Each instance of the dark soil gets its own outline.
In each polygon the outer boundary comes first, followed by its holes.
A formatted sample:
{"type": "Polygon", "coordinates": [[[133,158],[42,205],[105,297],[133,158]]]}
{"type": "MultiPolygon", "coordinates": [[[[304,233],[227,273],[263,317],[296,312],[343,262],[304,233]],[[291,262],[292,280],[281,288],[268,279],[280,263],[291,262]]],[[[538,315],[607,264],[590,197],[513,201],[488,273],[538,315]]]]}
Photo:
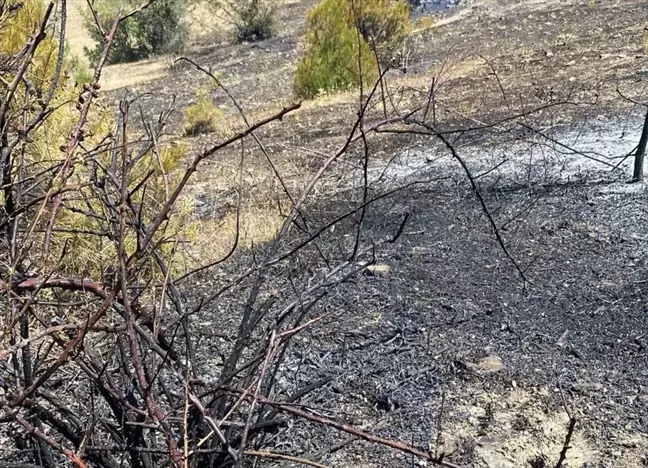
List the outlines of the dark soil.
{"type": "MultiPolygon", "coordinates": [[[[449,460],[467,467],[529,467],[545,458],[554,467],[567,431],[567,410],[579,420],[566,467],[635,467],[648,464],[648,268],[648,201],[644,191],[624,191],[622,177],[599,171],[586,180],[565,179],[525,186],[523,173],[510,174],[508,179],[483,178],[479,184],[511,254],[531,283],[526,283],[502,250],[462,172],[449,172],[454,178],[409,189],[372,206],[364,223],[366,242],[394,232],[406,212],[412,215],[399,242],[378,248],[377,261],[390,267],[388,276],[361,276],[335,290],[311,315],[327,314],[323,320],[294,341],[277,387],[284,396],[329,375],[333,380],[300,401],[319,412],[374,433],[426,448],[445,451],[449,460]]],[[[580,104],[564,108],[546,124],[573,123],[598,114],[621,115],[629,110],[615,89],[637,96],[647,63],[642,41],[648,5],[641,1],[535,2],[499,1],[471,2],[467,8],[438,18],[439,26],[418,34],[408,72],[395,71],[387,77],[406,103],[419,102],[434,76],[442,78],[438,94],[441,125],[475,123],[565,98],[580,104]]],[[[289,26],[282,36],[262,43],[206,48],[193,58],[223,73],[222,80],[254,115],[292,101],[291,74],[299,57],[304,14],[314,2],[291,3],[282,12],[289,26]]],[[[357,97],[312,104],[259,135],[297,187],[317,163],[313,153],[326,153],[344,139],[357,106],[357,97]]],[[[275,436],[273,446],[338,467],[407,467],[419,463],[393,451],[358,441],[300,420],[275,436]]],[[[212,368],[238,317],[242,297],[232,295],[209,308],[197,319],[205,324],[203,366],[212,368]]],[[[156,96],[145,102],[151,112],[159,111],[175,93],[182,109],[207,79],[184,64],[160,81],[140,87],[156,96]]],[[[334,192],[314,200],[307,215],[319,226],[358,197],[334,192]]],[[[244,270],[258,257],[247,251],[236,257],[219,275],[204,274],[194,292],[212,291],[233,274],[244,270]]],[[[353,240],[352,222],[322,241],[336,255],[353,240]]],[[[412,140],[380,139],[374,150],[384,157],[403,151],[412,140]]],[[[216,168],[233,163],[233,152],[205,164],[197,182],[208,183],[216,168]]],[[[281,266],[274,289],[288,289],[286,279],[299,264],[281,266]]],[[[188,140],[195,149],[215,138],[203,136],[188,140]]],[[[215,92],[216,103],[235,113],[224,95],[215,92]]],[[[182,124],[179,113],[170,131],[179,132],[182,124]]],[[[311,258],[308,267],[314,271],[324,266],[311,258]]]]}
{"type": "MultiPolygon", "coordinates": [[[[325,375],[335,375],[335,383],[308,402],[350,416],[340,416],[368,428],[382,427],[377,433],[424,446],[435,436],[440,404],[445,394],[445,435],[461,440],[462,449],[453,455],[470,466],[517,466],[521,453],[502,454],[501,465],[488,465],[467,448],[488,443],[502,428],[491,431],[475,418],[482,413],[462,414],[466,407],[479,406],[479,394],[491,394],[499,421],[493,425],[506,425],[507,412],[525,418],[525,408],[511,404],[509,396],[514,389],[527,393],[533,406],[545,407],[548,413],[563,412],[559,384],[579,420],[579,428],[591,452],[586,454],[594,466],[635,466],[644,451],[648,426],[647,388],[648,384],[648,351],[646,347],[648,275],[647,239],[633,237],[648,220],[646,196],[610,195],[602,193],[600,184],[549,187],[540,193],[490,194],[489,203],[514,212],[539,195],[535,209],[506,235],[534,285],[526,289],[500,249],[470,190],[445,190],[433,186],[375,208],[371,229],[384,229],[385,215],[406,204],[414,216],[400,244],[382,251],[378,259],[392,267],[389,278],[364,277],[345,291],[346,305],[305,343],[298,345],[293,359],[304,362],[303,383],[325,375]],[[473,366],[489,355],[501,358],[504,368],[500,371],[479,373],[473,366]],[[643,434],[643,446],[636,452],[620,444],[624,434],[643,434]]],[[[408,466],[406,457],[372,449],[366,452],[359,443],[343,457],[333,457],[336,466],[348,466],[351,453],[370,466],[408,466]]],[[[303,433],[296,446],[309,440],[316,452],[334,443],[329,439],[313,439],[303,433]]],[[[518,448],[529,458],[544,448],[539,440],[518,448]]],[[[511,434],[491,443],[505,448],[517,434],[511,434]]],[[[539,431],[542,427],[523,427],[519,431],[539,431]]],[[[554,460],[558,453],[543,453],[554,460]]],[[[294,436],[305,428],[294,428],[294,436]]]]}
{"type": "MultiPolygon", "coordinates": [[[[648,221],[648,200],[643,189],[626,185],[622,175],[596,169],[558,179],[528,179],[525,171],[480,178],[480,189],[502,233],[508,249],[530,283],[525,283],[502,249],[462,172],[445,166],[443,174],[453,177],[402,192],[372,206],[365,219],[363,240],[369,242],[395,232],[405,212],[412,214],[399,242],[378,249],[376,262],[390,267],[388,275],[363,275],[338,288],[308,316],[329,315],[295,340],[282,369],[278,392],[286,396],[327,376],[331,381],[299,402],[319,413],[386,437],[434,449],[441,426],[440,445],[451,461],[467,467],[531,467],[530,461],[545,457],[555,464],[567,431],[567,411],[579,420],[567,461],[569,467],[636,467],[644,463],[648,442],[648,237],[644,226],[648,221]]],[[[409,457],[359,441],[302,421],[279,433],[274,442],[284,449],[338,467],[411,466],[409,457]]],[[[314,202],[307,215],[317,226],[336,216],[350,204],[350,197],[338,195],[314,202]]],[[[350,246],[354,225],[349,223],[319,241],[332,260],[350,246]]],[[[240,298],[232,297],[204,316],[209,320],[219,317],[225,329],[235,324],[240,298]]],[[[299,281],[303,265],[296,261],[277,270],[271,289],[287,291],[286,276],[299,281]]],[[[325,267],[310,250],[302,258],[311,273],[325,267]]],[[[230,274],[244,269],[254,260],[247,253],[232,264],[230,274]]],[[[219,279],[206,276],[201,286],[213,291],[219,286],[219,279]]],[[[440,167],[433,167],[426,172],[438,177],[440,167]]],[[[228,340],[212,343],[217,350],[228,340]]]]}

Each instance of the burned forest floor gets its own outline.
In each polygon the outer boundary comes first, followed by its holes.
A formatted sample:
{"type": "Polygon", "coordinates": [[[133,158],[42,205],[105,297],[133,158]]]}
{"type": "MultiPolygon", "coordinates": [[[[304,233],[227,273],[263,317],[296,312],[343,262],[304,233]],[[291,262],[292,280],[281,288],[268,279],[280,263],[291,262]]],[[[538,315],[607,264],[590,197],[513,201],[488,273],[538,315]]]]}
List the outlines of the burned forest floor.
{"type": "MultiPolygon", "coordinates": [[[[554,467],[565,442],[570,415],[577,421],[564,466],[571,468],[630,468],[648,466],[648,200],[645,184],[627,184],[631,161],[626,157],[638,142],[643,110],[621,96],[645,100],[648,59],[645,42],[648,7],[644,1],[543,1],[475,0],[433,17],[431,24],[417,17],[406,68],[385,75],[391,95],[368,113],[367,124],[381,119],[386,106],[404,113],[422,104],[435,82],[435,128],[451,132],[468,127],[475,131],[452,133],[452,144],[466,163],[501,238],[501,244],[463,168],[438,141],[419,135],[373,135],[370,144],[370,197],[394,192],[370,205],[360,223],[358,213],[327,231],[293,263],[278,266],[268,289],[283,294],[345,257],[361,223],[363,246],[396,234],[403,219],[408,218],[396,242],[379,244],[361,258],[378,266],[335,287],[308,317],[321,319],[295,338],[276,381],[279,395],[287,396],[311,385],[299,403],[322,415],[444,455],[446,460],[463,467],[492,468],[554,467]]],[[[326,157],[345,141],[358,110],[358,91],[304,102],[301,109],[257,133],[267,155],[247,143],[244,171],[239,174],[240,148],[225,151],[204,162],[191,188],[203,230],[193,254],[205,264],[229,249],[238,194],[243,192],[241,248],[216,272],[204,271],[189,289],[197,301],[256,263],[284,220],[287,190],[297,194],[326,157]],[[268,163],[268,155],[283,178],[279,184],[268,163]]],[[[293,101],[292,77],[303,46],[304,16],[315,1],[282,2],[279,36],[261,43],[233,45],[225,38],[201,41],[188,55],[199,64],[213,69],[255,122],[293,101]]],[[[132,69],[134,82],[109,82],[105,100],[109,105],[126,93],[150,93],[138,101],[147,115],[155,116],[175,100],[168,140],[188,145],[190,154],[245,127],[228,97],[217,89],[213,98],[227,116],[219,133],[188,138],[182,135],[182,111],[210,80],[187,63],[178,63],[150,81],[136,75],[139,66],[145,76],[157,64],[140,63],[109,68],[123,80],[132,69]]],[[[300,420],[271,436],[271,446],[334,467],[407,467],[425,465],[407,456],[300,420]]],[[[356,147],[334,164],[303,211],[313,230],[321,227],[363,198],[362,147],[356,147]]],[[[193,319],[199,339],[198,364],[218,376],[221,350],[229,347],[245,298],[227,294],[193,319]]]]}
{"type": "MultiPolygon", "coordinates": [[[[577,420],[565,467],[636,467],[645,465],[648,448],[648,341],[646,337],[648,280],[648,203],[644,184],[626,184],[627,164],[619,171],[600,168],[599,163],[529,142],[505,146],[467,145],[459,149],[478,177],[479,189],[515,263],[504,253],[461,167],[438,146],[411,151],[389,164],[377,163],[370,173],[404,189],[370,206],[364,221],[363,238],[369,242],[396,234],[405,214],[410,216],[397,242],[376,247],[373,257],[376,268],[335,289],[310,316],[323,319],[294,340],[276,387],[286,397],[310,387],[300,404],[316,412],[381,435],[447,454],[445,459],[466,467],[520,467],[553,466],[564,445],[570,415],[577,420]]],[[[419,466],[407,456],[303,422],[280,431],[273,442],[286,451],[336,467],[419,466]]],[[[229,340],[223,330],[234,329],[241,299],[233,296],[199,319],[200,328],[219,330],[205,340],[204,368],[215,368],[222,363],[213,357],[229,340]]],[[[567,130],[558,137],[587,153],[594,148],[625,153],[635,142],[623,138],[617,121],[588,126],[585,132],[567,130]]],[[[289,290],[285,276],[300,285],[299,271],[326,271],[326,264],[313,250],[301,260],[278,270],[270,289],[289,290]]],[[[318,239],[330,262],[340,258],[352,242],[358,225],[351,222],[318,239]]],[[[198,281],[197,291],[211,292],[255,262],[248,251],[217,277],[207,274],[198,281]]],[[[308,215],[325,223],[350,203],[341,189],[336,196],[313,202],[308,215]]]]}

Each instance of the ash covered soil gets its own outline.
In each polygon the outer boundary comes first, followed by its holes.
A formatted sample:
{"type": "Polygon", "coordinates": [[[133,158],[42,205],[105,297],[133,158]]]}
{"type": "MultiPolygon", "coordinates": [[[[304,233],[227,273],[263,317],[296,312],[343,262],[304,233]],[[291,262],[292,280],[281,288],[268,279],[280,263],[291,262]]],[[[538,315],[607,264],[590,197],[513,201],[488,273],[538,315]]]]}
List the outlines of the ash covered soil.
{"type": "MultiPolygon", "coordinates": [[[[365,415],[352,415],[356,422],[370,429],[385,424],[380,433],[426,446],[435,432],[440,405],[445,393],[445,436],[459,439],[456,456],[468,466],[530,466],[527,461],[541,454],[555,461],[567,432],[558,383],[579,419],[578,440],[569,456],[569,466],[643,466],[648,448],[648,391],[646,235],[643,227],[648,219],[645,195],[607,193],[604,182],[542,188],[543,193],[492,194],[488,201],[520,212],[533,200],[535,208],[506,235],[513,245],[513,254],[525,267],[535,286],[525,289],[498,247],[474,197],[468,189],[454,191],[418,190],[407,203],[414,216],[401,243],[381,253],[380,258],[392,268],[387,278],[364,278],[347,291],[348,297],[340,312],[299,350],[304,364],[314,375],[332,373],[339,382],[312,402],[325,407],[365,408],[365,415]]],[[[351,448],[367,466],[385,466],[386,456],[397,466],[406,466],[406,459],[375,453],[367,454],[351,448]]],[[[379,213],[372,221],[380,226],[385,218],[379,213]]]]}
{"type": "MultiPolygon", "coordinates": [[[[395,232],[405,213],[411,216],[398,242],[377,248],[376,261],[390,270],[377,276],[361,275],[334,290],[309,316],[325,318],[296,338],[280,374],[278,399],[323,379],[328,381],[299,401],[315,412],[380,435],[445,453],[446,459],[462,467],[507,468],[555,466],[567,434],[568,410],[578,420],[564,466],[591,468],[632,468],[648,465],[648,201],[645,186],[624,184],[629,172],[627,161],[618,172],[592,158],[614,165],[637,144],[641,122],[601,119],[581,125],[585,116],[627,116],[628,109],[615,89],[636,97],[643,92],[647,56],[643,44],[646,2],[480,1],[440,19],[432,30],[419,32],[408,74],[389,76],[407,100],[422,96],[447,59],[453,63],[439,91],[440,117],[448,122],[494,121],[491,114],[505,115],[568,95],[599,106],[573,106],[547,123],[572,122],[551,136],[586,154],[579,154],[536,135],[457,146],[476,176],[480,190],[511,255],[530,282],[526,283],[502,250],[463,172],[442,148],[418,140],[413,146],[395,138],[373,148],[382,162],[399,155],[388,167],[377,161],[373,174],[387,174],[394,185],[426,180],[371,206],[364,222],[365,243],[395,232]],[[489,59],[496,72],[475,51],[489,59]]],[[[314,1],[290,2],[281,10],[286,32],[261,44],[207,47],[192,57],[204,66],[213,65],[245,107],[261,114],[291,101],[290,77],[302,47],[303,16],[314,1]]],[[[357,95],[314,102],[266,133],[259,132],[292,186],[299,187],[323,154],[340,145],[357,110],[357,95]]],[[[296,419],[272,438],[272,447],[335,467],[420,467],[420,463],[402,454],[296,419]]],[[[229,344],[245,299],[234,295],[205,310],[195,323],[201,327],[200,365],[205,369],[219,369],[218,353],[229,344]]],[[[165,78],[140,87],[155,94],[151,107],[155,112],[168,105],[170,94],[176,94],[181,108],[193,100],[196,89],[208,80],[187,66],[181,64],[165,78]]],[[[311,203],[306,217],[323,226],[360,195],[340,183],[311,203]]],[[[195,294],[213,291],[255,263],[257,252],[241,252],[217,274],[203,274],[195,294]]],[[[207,161],[197,181],[209,202],[220,195],[209,192],[218,170],[238,162],[238,151],[207,161]]],[[[323,239],[346,253],[355,233],[351,222],[323,239]]],[[[324,269],[312,254],[301,265],[281,266],[276,278],[290,277],[290,268],[324,269]]],[[[357,187],[358,173],[346,173],[343,165],[336,176],[357,187]]],[[[215,140],[209,135],[187,140],[194,149],[215,140]]],[[[228,115],[235,112],[223,94],[214,97],[228,115]]],[[[276,290],[290,290],[290,285],[277,279],[276,290]]],[[[171,128],[181,133],[180,117],[171,128]]]]}
{"type": "MultiPolygon", "coordinates": [[[[413,150],[387,165],[377,162],[371,173],[391,177],[389,184],[426,181],[373,205],[365,218],[365,240],[377,239],[397,230],[405,212],[411,216],[398,242],[377,248],[376,263],[389,269],[374,275],[362,275],[336,289],[308,317],[324,316],[323,320],[297,337],[282,368],[278,394],[287,396],[324,378],[328,382],[299,401],[315,413],[359,427],[371,433],[446,453],[446,460],[464,467],[503,468],[554,466],[565,440],[570,412],[577,420],[565,467],[639,467],[648,464],[648,282],[648,200],[644,184],[626,184],[628,160],[617,171],[590,158],[594,157],[615,165],[633,148],[638,122],[603,121],[575,131],[567,128],[552,135],[580,154],[567,153],[563,147],[536,140],[522,143],[458,145],[501,232],[506,246],[529,282],[525,283],[500,246],[462,170],[440,147],[430,145],[413,150]]],[[[276,434],[273,444],[289,453],[302,455],[333,467],[404,467],[421,465],[407,456],[301,420],[276,434]]],[[[311,205],[309,216],[324,223],[349,203],[341,194],[311,205]]],[[[355,234],[351,223],[334,233],[347,247],[355,234]]],[[[247,268],[253,259],[243,255],[231,269],[247,268]]],[[[206,275],[203,286],[218,288],[218,281],[206,275]]],[[[225,317],[224,310],[211,310],[204,318],[225,317]]],[[[311,257],[307,260],[314,271],[321,266],[311,257]]]]}

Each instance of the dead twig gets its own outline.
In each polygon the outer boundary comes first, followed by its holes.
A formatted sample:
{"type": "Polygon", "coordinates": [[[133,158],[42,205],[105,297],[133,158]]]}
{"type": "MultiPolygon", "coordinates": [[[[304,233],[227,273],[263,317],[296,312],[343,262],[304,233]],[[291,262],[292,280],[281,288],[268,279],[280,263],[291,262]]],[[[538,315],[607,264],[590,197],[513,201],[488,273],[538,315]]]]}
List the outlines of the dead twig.
{"type": "Polygon", "coordinates": [[[436,132],[434,128],[424,122],[410,119],[410,123],[414,123],[428,130],[442,142],[450,152],[454,159],[459,163],[467,177],[471,185],[473,192],[477,198],[482,208],[482,211],[486,217],[492,229],[497,241],[505,255],[513,265],[524,284],[532,284],[527,277],[524,271],[512,255],[509,250],[494,219],[471,171],[464,159],[459,154],[454,145],[443,134],[436,132]]]}
{"type": "Polygon", "coordinates": [[[567,452],[571,447],[570,445],[577,421],[575,417],[571,416],[569,423],[568,430],[562,449],[558,460],[554,468],[562,468],[563,464],[565,461],[567,456],[567,452]]]}
{"type": "Polygon", "coordinates": [[[249,456],[270,459],[288,461],[298,463],[305,465],[310,466],[317,468],[327,468],[326,466],[304,458],[282,454],[274,452],[249,450],[244,452],[246,456],[249,456]]]}
{"type": "MultiPolygon", "coordinates": [[[[442,466],[448,468],[461,468],[460,466],[437,458],[427,452],[413,446],[409,444],[377,436],[366,432],[360,429],[332,420],[332,419],[317,415],[294,408],[292,405],[275,401],[261,397],[257,397],[257,400],[262,403],[280,408],[283,411],[304,419],[328,426],[370,442],[389,447],[394,449],[420,458],[429,461],[438,466],[442,466]]],[[[237,390],[232,390],[236,393],[241,393],[237,390]]]]}
{"type": "Polygon", "coordinates": [[[25,431],[26,433],[31,435],[63,454],[78,468],[87,468],[87,464],[82,460],[71,450],[63,446],[46,434],[36,428],[20,416],[16,414],[12,417],[25,431]]]}

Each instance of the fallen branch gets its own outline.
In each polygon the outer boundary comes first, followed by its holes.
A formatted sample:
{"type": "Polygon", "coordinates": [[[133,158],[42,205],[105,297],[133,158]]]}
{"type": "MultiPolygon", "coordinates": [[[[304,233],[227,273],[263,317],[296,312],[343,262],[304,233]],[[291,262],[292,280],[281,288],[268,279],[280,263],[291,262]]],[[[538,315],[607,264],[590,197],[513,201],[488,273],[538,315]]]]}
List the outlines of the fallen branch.
{"type": "Polygon", "coordinates": [[[575,417],[571,416],[570,419],[568,431],[558,460],[554,468],[562,468],[563,464],[566,459],[567,451],[571,448],[570,444],[574,432],[575,426],[577,421],[575,417]]]}
{"type": "MultiPolygon", "coordinates": [[[[335,421],[331,419],[306,412],[295,408],[289,404],[275,401],[259,396],[257,398],[257,402],[280,408],[283,411],[304,419],[328,426],[355,436],[366,441],[386,446],[407,454],[413,455],[420,458],[431,462],[435,465],[450,468],[462,468],[450,462],[445,461],[441,458],[437,458],[430,453],[422,450],[410,444],[381,437],[368,433],[360,429],[335,421]]],[[[241,390],[233,390],[236,394],[242,394],[241,390]]],[[[249,395],[245,398],[250,399],[249,395]]]]}

